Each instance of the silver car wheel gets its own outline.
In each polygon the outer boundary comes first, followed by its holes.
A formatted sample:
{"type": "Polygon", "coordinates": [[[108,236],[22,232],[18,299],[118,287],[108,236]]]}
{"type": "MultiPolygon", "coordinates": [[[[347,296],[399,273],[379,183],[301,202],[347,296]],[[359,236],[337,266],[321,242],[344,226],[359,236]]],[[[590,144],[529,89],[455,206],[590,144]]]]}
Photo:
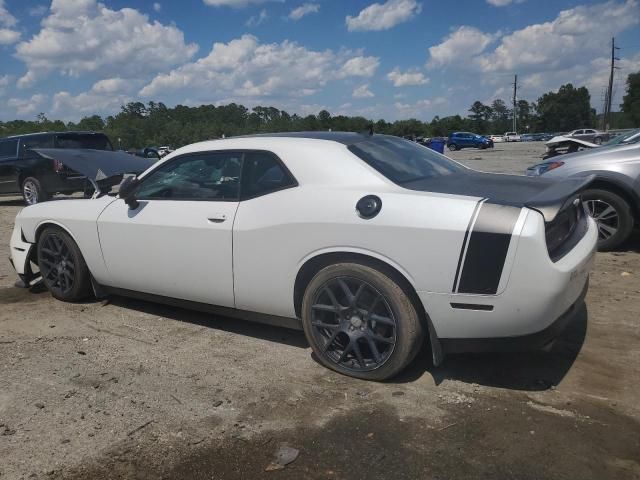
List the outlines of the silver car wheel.
{"type": "Polygon", "coordinates": [[[596,221],[598,229],[598,235],[601,240],[606,240],[617,233],[619,226],[619,217],[618,213],[613,206],[601,200],[594,200],[586,200],[584,203],[590,216],[596,221]]]}
{"type": "Polygon", "coordinates": [[[38,203],[38,190],[36,185],[32,181],[28,180],[23,184],[23,193],[26,205],[33,205],[38,203]]]}

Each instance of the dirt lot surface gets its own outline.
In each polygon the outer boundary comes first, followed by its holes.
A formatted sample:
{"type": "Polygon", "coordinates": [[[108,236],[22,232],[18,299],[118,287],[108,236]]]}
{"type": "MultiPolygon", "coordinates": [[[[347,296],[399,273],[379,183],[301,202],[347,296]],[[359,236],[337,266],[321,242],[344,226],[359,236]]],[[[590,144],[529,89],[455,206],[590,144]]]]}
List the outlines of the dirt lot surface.
{"type": "MultiPolygon", "coordinates": [[[[281,478],[352,478],[631,479],[640,477],[640,263],[638,235],[622,252],[598,254],[584,311],[549,352],[507,355],[452,355],[437,369],[423,353],[408,371],[391,383],[366,383],[332,373],[315,363],[302,333],[114,297],[109,303],[66,304],[53,300],[46,291],[14,289],[14,274],[7,259],[12,220],[22,206],[18,199],[0,198],[0,479],[35,478],[103,479],[124,478],[156,479],[281,478]],[[282,444],[300,450],[296,460],[280,470],[265,471],[282,444]]],[[[499,145],[492,151],[467,150],[450,155],[477,169],[518,173],[541,158],[541,143],[499,145]]]]}

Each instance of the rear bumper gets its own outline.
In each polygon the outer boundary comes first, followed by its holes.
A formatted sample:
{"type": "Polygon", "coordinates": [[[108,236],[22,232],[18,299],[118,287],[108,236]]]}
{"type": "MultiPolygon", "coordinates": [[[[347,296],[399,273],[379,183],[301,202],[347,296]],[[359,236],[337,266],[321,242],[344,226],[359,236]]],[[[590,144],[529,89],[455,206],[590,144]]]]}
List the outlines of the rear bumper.
{"type": "Polygon", "coordinates": [[[541,349],[555,340],[578,315],[584,302],[589,286],[588,277],[580,295],[570,307],[546,328],[538,332],[526,335],[513,337],[483,338],[441,338],[440,343],[445,354],[458,353],[503,352],[529,351],[541,349]]]}

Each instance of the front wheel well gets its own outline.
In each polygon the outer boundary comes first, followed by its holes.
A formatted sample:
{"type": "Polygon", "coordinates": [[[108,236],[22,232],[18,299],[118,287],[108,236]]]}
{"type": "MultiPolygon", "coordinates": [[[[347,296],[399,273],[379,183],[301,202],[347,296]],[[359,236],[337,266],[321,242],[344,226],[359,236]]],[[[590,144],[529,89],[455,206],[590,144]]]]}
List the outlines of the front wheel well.
{"type": "Polygon", "coordinates": [[[637,199],[634,199],[633,195],[627,191],[627,190],[615,183],[604,179],[596,179],[590,184],[586,190],[596,189],[608,191],[621,197],[629,206],[631,210],[635,223],[640,223],[640,206],[637,199]]]}

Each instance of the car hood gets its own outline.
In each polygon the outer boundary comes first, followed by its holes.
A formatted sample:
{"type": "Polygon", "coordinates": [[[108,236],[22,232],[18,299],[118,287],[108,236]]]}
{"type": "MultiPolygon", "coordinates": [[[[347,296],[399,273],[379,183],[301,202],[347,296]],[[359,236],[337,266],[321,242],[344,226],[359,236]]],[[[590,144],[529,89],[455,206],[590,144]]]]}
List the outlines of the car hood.
{"type": "Polygon", "coordinates": [[[543,216],[546,222],[551,222],[568,201],[587,186],[594,178],[590,176],[576,179],[559,180],[537,177],[488,173],[470,170],[442,177],[422,179],[403,184],[403,187],[413,190],[469,196],[483,198],[492,203],[520,207],[527,207],[539,211],[543,216]]]}
{"type": "Polygon", "coordinates": [[[123,152],[86,149],[63,149],[37,148],[32,150],[46,158],[59,161],[66,166],[93,181],[100,181],[112,177],[128,173],[138,174],[144,171],[152,165],[157,160],[138,157],[123,152]]]}

